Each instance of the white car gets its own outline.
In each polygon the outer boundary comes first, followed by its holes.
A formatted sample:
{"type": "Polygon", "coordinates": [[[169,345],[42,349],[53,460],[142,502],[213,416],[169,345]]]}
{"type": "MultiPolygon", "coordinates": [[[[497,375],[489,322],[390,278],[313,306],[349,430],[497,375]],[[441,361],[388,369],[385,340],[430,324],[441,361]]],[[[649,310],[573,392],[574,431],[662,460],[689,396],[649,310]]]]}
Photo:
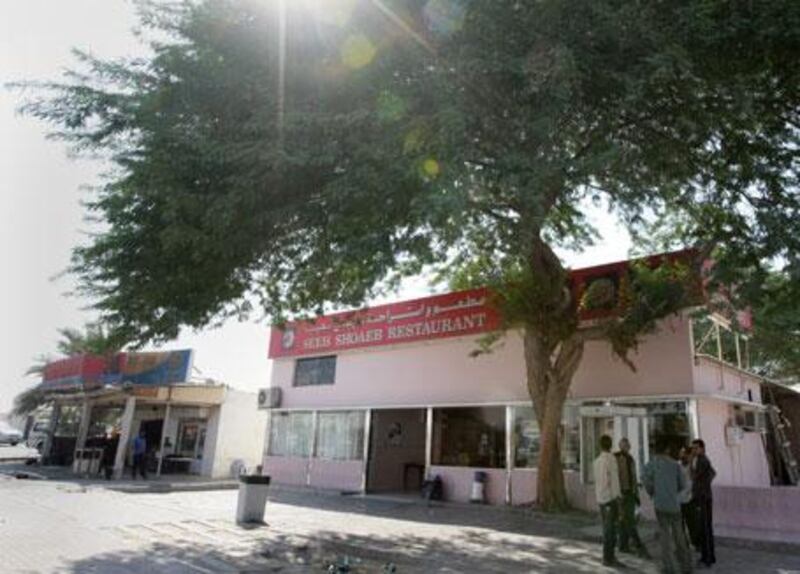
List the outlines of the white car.
{"type": "Polygon", "coordinates": [[[31,428],[27,440],[27,446],[41,451],[44,445],[47,434],[48,436],[49,420],[37,420],[36,421],[31,428]]]}
{"type": "Polygon", "coordinates": [[[8,424],[8,423],[0,421],[0,444],[9,444],[14,446],[23,441],[23,434],[18,430],[8,424]]]}

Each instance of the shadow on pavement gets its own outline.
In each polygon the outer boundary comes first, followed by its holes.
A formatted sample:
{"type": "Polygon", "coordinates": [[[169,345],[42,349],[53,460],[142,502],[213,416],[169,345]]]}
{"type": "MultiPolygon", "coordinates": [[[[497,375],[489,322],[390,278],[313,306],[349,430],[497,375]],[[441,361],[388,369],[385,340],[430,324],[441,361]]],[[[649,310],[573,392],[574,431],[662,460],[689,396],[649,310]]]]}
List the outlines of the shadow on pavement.
{"type": "MultiPolygon", "coordinates": [[[[149,572],[170,573],[197,572],[276,572],[287,574],[314,572],[325,572],[421,574],[426,573],[469,573],[508,574],[528,572],[611,572],[600,564],[594,550],[556,540],[540,540],[534,545],[499,543],[488,534],[467,533],[447,541],[413,536],[404,536],[390,539],[378,536],[357,536],[328,531],[317,532],[313,538],[270,534],[264,529],[260,538],[249,538],[249,544],[216,545],[192,543],[188,540],[172,543],[155,543],[141,550],[107,553],[72,563],[64,571],[72,573],[110,573],[127,574],[149,572]],[[335,567],[349,565],[349,570],[335,567]]],[[[632,562],[627,572],[655,572],[655,566],[632,562]]]]}

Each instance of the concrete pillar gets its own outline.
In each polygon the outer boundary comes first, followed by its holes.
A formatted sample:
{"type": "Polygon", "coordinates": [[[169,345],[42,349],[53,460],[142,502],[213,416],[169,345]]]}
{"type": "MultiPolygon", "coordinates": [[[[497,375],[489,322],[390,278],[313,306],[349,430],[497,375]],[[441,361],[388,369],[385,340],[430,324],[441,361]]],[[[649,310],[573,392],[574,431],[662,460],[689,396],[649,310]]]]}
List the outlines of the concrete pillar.
{"type": "Polygon", "coordinates": [[[52,407],[50,418],[46,435],[44,441],[42,452],[42,460],[47,461],[51,455],[54,437],[61,411],[61,406],[58,402],[54,401],[52,407]]]}
{"type": "Polygon", "coordinates": [[[513,444],[514,420],[514,406],[506,406],[505,411],[505,450],[506,466],[505,501],[506,505],[512,505],[512,473],[514,462],[513,444]]]}
{"type": "Polygon", "coordinates": [[[425,454],[425,479],[427,480],[430,476],[430,472],[432,461],[433,435],[433,409],[429,407],[426,410],[426,421],[425,454]]]}
{"type": "MultiPolygon", "coordinates": [[[[209,408],[209,414],[205,426],[205,443],[203,448],[202,459],[200,466],[200,474],[204,476],[213,477],[221,477],[229,474],[230,467],[224,467],[225,461],[223,455],[224,440],[222,440],[223,412],[225,408],[225,403],[223,403],[209,408]]],[[[231,411],[226,409],[227,416],[230,416],[231,411]]]]}
{"type": "Polygon", "coordinates": [[[129,396],[126,400],[125,406],[121,420],[121,431],[115,457],[114,470],[114,478],[119,480],[123,476],[128,448],[131,438],[131,429],[134,417],[136,400],[134,396],[129,396]]]}
{"type": "Polygon", "coordinates": [[[319,411],[313,411],[312,418],[312,441],[306,468],[306,486],[311,486],[311,476],[314,458],[316,454],[318,439],[317,440],[319,417],[319,411]]]}
{"type": "Polygon", "coordinates": [[[165,444],[169,419],[171,412],[171,404],[168,402],[165,409],[165,413],[162,425],[161,437],[159,451],[159,459],[158,459],[156,475],[161,476],[163,460],[165,455],[165,444]]]}
{"type": "Polygon", "coordinates": [[[88,399],[85,399],[82,405],[82,409],[81,418],[78,431],[76,443],[76,449],[80,449],[84,448],[88,434],[91,418],[92,406],[88,399]]]}
{"type": "Polygon", "coordinates": [[[361,493],[366,493],[367,487],[368,477],[367,477],[370,448],[371,429],[372,421],[372,409],[366,409],[364,417],[364,427],[363,448],[362,465],[361,488],[361,493]]]}

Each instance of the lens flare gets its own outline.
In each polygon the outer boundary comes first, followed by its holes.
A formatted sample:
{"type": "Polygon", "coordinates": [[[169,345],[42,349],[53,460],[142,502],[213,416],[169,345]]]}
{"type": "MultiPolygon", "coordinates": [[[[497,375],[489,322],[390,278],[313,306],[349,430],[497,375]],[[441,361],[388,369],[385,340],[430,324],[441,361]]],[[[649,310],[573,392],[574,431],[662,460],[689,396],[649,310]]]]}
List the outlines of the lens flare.
{"type": "Polygon", "coordinates": [[[340,54],[342,63],[349,68],[354,69],[360,69],[370,64],[373,60],[376,54],[377,50],[373,43],[367,37],[362,34],[348,36],[341,47],[340,54]]]}
{"type": "Polygon", "coordinates": [[[435,178],[440,174],[441,168],[439,162],[432,158],[429,158],[423,161],[422,170],[425,176],[431,179],[435,178]]]}

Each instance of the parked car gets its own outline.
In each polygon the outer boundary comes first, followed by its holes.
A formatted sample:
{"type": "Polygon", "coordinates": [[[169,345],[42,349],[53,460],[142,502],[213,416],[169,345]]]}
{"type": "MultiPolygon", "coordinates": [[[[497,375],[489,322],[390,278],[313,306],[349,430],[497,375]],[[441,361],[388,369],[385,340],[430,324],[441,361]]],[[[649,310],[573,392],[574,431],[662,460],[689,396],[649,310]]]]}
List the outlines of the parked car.
{"type": "Polygon", "coordinates": [[[23,433],[9,425],[8,423],[0,421],[0,444],[9,444],[14,446],[23,441],[23,433]]]}
{"type": "Polygon", "coordinates": [[[36,419],[31,427],[27,440],[27,445],[40,451],[42,450],[48,433],[49,423],[49,419],[36,419]]]}

